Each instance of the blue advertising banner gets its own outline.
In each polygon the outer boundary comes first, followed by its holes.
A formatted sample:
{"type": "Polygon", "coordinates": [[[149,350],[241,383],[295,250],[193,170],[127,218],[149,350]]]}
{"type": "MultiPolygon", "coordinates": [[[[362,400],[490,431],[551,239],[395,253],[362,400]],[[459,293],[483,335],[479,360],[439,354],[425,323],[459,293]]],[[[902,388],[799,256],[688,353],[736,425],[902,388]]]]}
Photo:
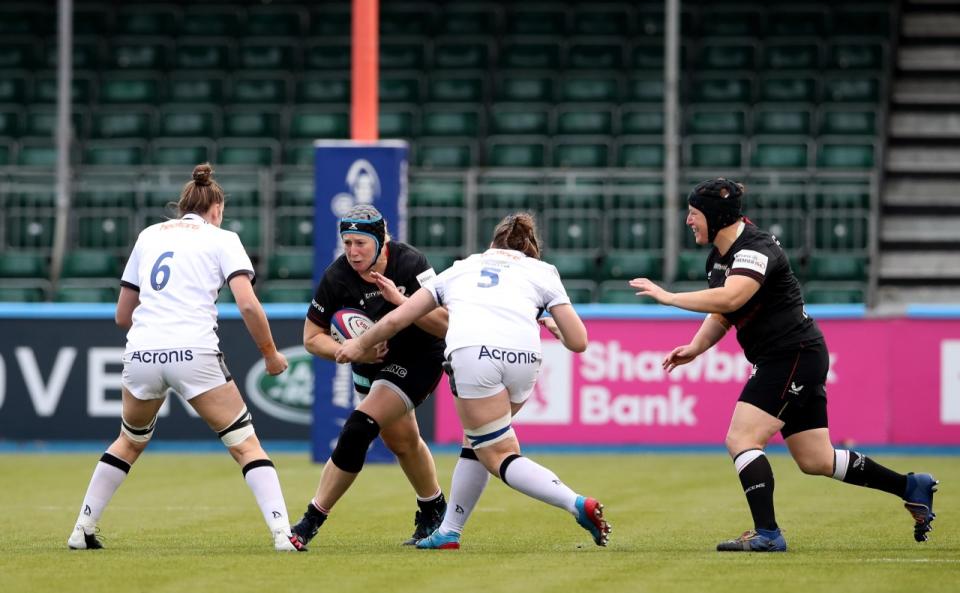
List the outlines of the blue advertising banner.
{"type": "MultiPolygon", "coordinates": [[[[383,214],[394,237],[401,241],[406,239],[407,162],[408,146],[406,142],[394,140],[373,142],[333,141],[319,140],[314,143],[315,151],[314,285],[318,283],[328,265],[343,253],[338,231],[338,220],[356,204],[372,204],[383,214]]],[[[350,367],[317,358],[314,363],[315,388],[313,405],[312,454],[314,461],[322,462],[329,458],[344,422],[356,404],[350,367]]],[[[368,453],[367,462],[390,461],[395,459],[378,438],[368,453]]]]}

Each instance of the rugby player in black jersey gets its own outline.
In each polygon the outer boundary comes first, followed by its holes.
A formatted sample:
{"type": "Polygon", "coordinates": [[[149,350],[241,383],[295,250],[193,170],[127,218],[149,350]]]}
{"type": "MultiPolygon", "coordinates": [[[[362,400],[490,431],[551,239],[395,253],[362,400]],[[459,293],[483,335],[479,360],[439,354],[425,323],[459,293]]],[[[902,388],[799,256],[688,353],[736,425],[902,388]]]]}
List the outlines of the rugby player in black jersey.
{"type": "Polygon", "coordinates": [[[662,362],[667,372],[689,362],[716,344],[732,325],[737,327],[737,339],[755,370],[742,390],[732,417],[725,444],[735,464],[754,520],[754,529],[716,546],[718,551],[785,551],[787,546],[775,519],[773,498],[774,477],[763,450],[770,438],[780,431],[794,460],[805,474],[828,476],[847,483],[881,490],[901,497],[914,519],[914,538],[925,542],[934,516],[932,503],[937,481],[929,474],[898,474],[856,451],[835,449],[829,438],[825,384],[830,360],[824,337],[814,320],[805,313],[801,288],[777,239],[755,226],[740,213],[744,185],[720,178],[701,182],[689,194],[686,224],[693,231],[697,245],[713,244],[705,267],[708,289],[672,294],[644,277],[629,281],[639,296],[650,297],[662,304],[709,314],[689,344],[675,347],[662,362]]]}
{"type": "MultiPolygon", "coordinates": [[[[414,411],[433,391],[441,377],[447,320],[446,309],[438,308],[392,338],[364,360],[352,365],[354,387],[362,400],[346,421],[333,451],[323,470],[317,490],[303,517],[291,530],[305,544],[314,537],[334,505],[347,491],[362,468],[369,446],[378,435],[395,455],[417,495],[418,507],[415,517],[415,533],[403,543],[411,546],[434,531],[442,521],[446,503],[437,479],[434,460],[420,434],[414,411]]],[[[416,291],[425,280],[435,275],[425,256],[409,245],[390,240],[385,221],[377,209],[367,204],[353,207],[338,223],[345,252],[328,267],[316,290],[305,320],[304,347],[314,355],[334,361],[339,344],[330,335],[331,318],[341,308],[361,309],[373,320],[379,319],[394,309],[416,291]]]]}

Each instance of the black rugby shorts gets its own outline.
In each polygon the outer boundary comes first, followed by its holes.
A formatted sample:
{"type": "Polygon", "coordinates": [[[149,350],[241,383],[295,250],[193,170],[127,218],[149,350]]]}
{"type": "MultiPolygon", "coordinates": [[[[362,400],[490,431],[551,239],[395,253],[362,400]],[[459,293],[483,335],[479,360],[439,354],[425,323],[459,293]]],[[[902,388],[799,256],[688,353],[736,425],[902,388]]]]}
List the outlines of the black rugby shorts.
{"type": "MultiPolygon", "coordinates": [[[[442,351],[421,354],[415,357],[396,357],[388,356],[387,360],[373,376],[368,378],[370,385],[377,380],[385,380],[397,386],[410,400],[415,408],[422,404],[436,388],[443,373],[442,364],[445,360],[442,351]]],[[[355,389],[364,396],[369,392],[369,385],[365,386],[355,382],[355,389]]]]}
{"type": "Polygon", "coordinates": [[[741,393],[739,401],[751,404],[786,423],[780,432],[784,438],[803,431],[828,426],[825,384],[829,366],[829,355],[825,344],[820,342],[774,358],[764,360],[757,364],[754,375],[748,380],[741,393]]]}

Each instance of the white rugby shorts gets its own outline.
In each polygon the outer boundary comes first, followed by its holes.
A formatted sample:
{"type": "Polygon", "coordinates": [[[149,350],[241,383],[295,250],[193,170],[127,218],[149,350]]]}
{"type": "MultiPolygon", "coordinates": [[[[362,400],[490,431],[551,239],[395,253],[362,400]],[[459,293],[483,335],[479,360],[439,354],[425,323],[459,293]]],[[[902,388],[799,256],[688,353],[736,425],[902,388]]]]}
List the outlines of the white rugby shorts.
{"type": "Polygon", "coordinates": [[[487,346],[470,346],[453,350],[449,356],[453,371],[453,377],[458,397],[465,399],[478,399],[490,397],[506,389],[511,402],[517,404],[523,403],[532,393],[541,365],[541,353],[487,346]]]}
{"type": "Polygon", "coordinates": [[[124,365],[122,375],[122,385],[136,398],[142,400],[162,399],[170,387],[187,400],[227,383],[232,378],[223,361],[223,354],[216,350],[201,348],[177,348],[173,349],[135,351],[125,353],[122,358],[124,365]]]}

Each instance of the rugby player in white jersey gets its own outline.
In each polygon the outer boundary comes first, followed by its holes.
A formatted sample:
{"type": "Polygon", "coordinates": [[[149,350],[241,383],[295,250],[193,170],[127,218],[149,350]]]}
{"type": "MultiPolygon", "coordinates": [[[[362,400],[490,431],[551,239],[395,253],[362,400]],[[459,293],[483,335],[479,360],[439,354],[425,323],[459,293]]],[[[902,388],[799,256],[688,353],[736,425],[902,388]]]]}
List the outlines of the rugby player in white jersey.
{"type": "Polygon", "coordinates": [[[191,181],[184,185],[177,206],[180,218],[152,225],[140,233],[123,273],[116,313],[116,324],[129,330],[123,359],[121,432],[97,463],[67,545],[72,549],[100,549],[102,545],[97,536],[97,523],[110,500],[153,435],[159,410],[171,388],[189,403],[216,433],[240,467],[268,525],[277,551],[297,551],[304,548],[290,532],[286,507],[275,467],[259,443],[249,413],[218,349],[216,300],[219,290],[228,283],[246,326],[262,354],[268,374],[278,375],[288,368],[287,360],[275,347],[267,318],[251,286],[255,276],[251,262],[237,234],[220,228],[224,209],[224,191],[212,177],[213,170],[208,163],[195,167],[191,181]]]}
{"type": "Polygon", "coordinates": [[[441,305],[449,311],[449,326],[446,336],[446,353],[458,414],[464,429],[464,445],[453,476],[450,499],[442,524],[432,534],[416,543],[420,549],[458,549],[463,528],[492,473],[515,490],[569,512],[600,547],[607,544],[610,527],[603,516],[603,506],[595,499],[579,495],[562,482],[552,471],[521,455],[519,442],[511,426],[511,417],[518,412],[532,392],[541,364],[540,332],[537,319],[546,309],[553,317],[541,321],[570,351],[583,352],[587,345],[587,330],[572,306],[555,267],[539,260],[540,253],[534,220],[530,214],[520,213],[505,217],[496,227],[490,249],[459,262],[424,284],[413,296],[355,340],[348,340],[335,354],[339,363],[361,359],[374,346],[441,305]]]}

